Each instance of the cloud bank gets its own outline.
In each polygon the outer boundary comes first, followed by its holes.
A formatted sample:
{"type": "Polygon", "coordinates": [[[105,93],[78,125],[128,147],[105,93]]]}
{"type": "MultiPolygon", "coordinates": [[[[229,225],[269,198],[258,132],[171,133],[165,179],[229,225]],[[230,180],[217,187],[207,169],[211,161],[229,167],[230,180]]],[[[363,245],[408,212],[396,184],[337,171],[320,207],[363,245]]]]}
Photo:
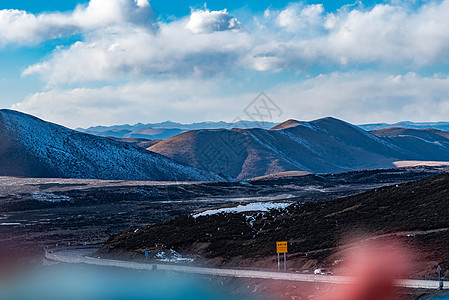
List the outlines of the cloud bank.
{"type": "Polygon", "coordinates": [[[79,6],[71,13],[42,14],[37,16],[17,11],[0,11],[0,26],[12,29],[1,33],[0,43],[4,44],[15,40],[20,43],[35,42],[73,32],[82,32],[84,38],[72,46],[57,48],[49,58],[26,69],[24,75],[37,74],[50,84],[94,80],[103,80],[130,75],[151,75],[164,73],[183,76],[187,74],[209,76],[214,73],[233,72],[244,70],[275,71],[293,70],[298,72],[307,71],[317,66],[332,66],[339,68],[354,64],[376,64],[406,68],[411,67],[420,68],[432,65],[449,65],[449,0],[428,2],[417,9],[412,9],[402,2],[398,4],[379,4],[370,9],[365,9],[361,6],[349,6],[332,13],[326,13],[322,5],[305,5],[301,3],[293,3],[280,10],[266,10],[264,14],[255,16],[253,21],[243,24],[227,11],[192,10],[190,16],[167,23],[153,21],[151,8],[145,0],[91,0],[87,6],[79,6]]]}
{"type": "MultiPolygon", "coordinates": [[[[148,81],[117,86],[109,86],[98,89],[81,88],[66,90],[53,90],[31,95],[21,103],[14,105],[13,109],[36,114],[40,117],[71,126],[73,128],[98,124],[100,117],[102,124],[114,124],[126,122],[135,123],[147,120],[155,122],[167,120],[167,115],[176,117],[179,122],[191,122],[209,120],[221,120],[232,121],[237,117],[245,117],[243,110],[258,94],[251,92],[242,93],[237,96],[216,92],[224,89],[233,90],[233,84],[224,82],[220,79],[212,80],[192,80],[186,79],[157,82],[148,81]]],[[[320,75],[301,82],[280,84],[267,89],[266,93],[284,112],[280,117],[271,121],[282,121],[289,118],[310,120],[325,116],[334,116],[356,124],[365,123],[369,120],[373,122],[395,122],[401,120],[421,121],[446,120],[449,115],[449,78],[445,76],[422,77],[412,73],[401,75],[375,75],[363,72],[349,73],[334,72],[328,75],[320,75]]]]}

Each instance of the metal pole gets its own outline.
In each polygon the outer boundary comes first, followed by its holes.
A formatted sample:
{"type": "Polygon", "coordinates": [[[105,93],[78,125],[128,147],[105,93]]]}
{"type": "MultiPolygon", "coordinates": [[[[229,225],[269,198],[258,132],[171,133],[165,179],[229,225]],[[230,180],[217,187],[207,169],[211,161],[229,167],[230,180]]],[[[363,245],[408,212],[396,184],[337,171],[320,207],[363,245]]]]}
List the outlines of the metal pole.
{"type": "Polygon", "coordinates": [[[284,272],[286,272],[286,254],[284,251],[284,272]]]}
{"type": "Polygon", "coordinates": [[[278,271],[280,271],[280,257],[279,253],[277,253],[278,259],[278,271]]]}
{"type": "Polygon", "coordinates": [[[439,284],[439,289],[442,290],[443,288],[443,283],[441,279],[441,268],[439,265],[437,269],[438,270],[439,284]]]}

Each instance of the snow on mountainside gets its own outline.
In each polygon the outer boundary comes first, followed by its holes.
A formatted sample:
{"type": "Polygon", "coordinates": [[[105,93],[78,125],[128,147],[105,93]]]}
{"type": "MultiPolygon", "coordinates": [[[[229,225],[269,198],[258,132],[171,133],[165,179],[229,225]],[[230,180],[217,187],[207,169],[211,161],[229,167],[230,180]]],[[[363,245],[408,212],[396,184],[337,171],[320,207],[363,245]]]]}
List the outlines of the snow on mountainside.
{"type": "Polygon", "coordinates": [[[218,180],[223,179],[217,175],[175,162],[165,157],[133,145],[74,131],[58,125],[43,121],[33,116],[10,110],[0,110],[0,175],[13,176],[38,177],[85,178],[106,179],[141,180],[188,180],[197,181],[218,180]]]}
{"type": "Polygon", "coordinates": [[[407,149],[415,154],[408,159],[417,160],[424,160],[449,161],[449,132],[433,129],[418,129],[396,128],[390,128],[388,129],[384,129],[371,131],[371,133],[403,149],[407,149]]]}

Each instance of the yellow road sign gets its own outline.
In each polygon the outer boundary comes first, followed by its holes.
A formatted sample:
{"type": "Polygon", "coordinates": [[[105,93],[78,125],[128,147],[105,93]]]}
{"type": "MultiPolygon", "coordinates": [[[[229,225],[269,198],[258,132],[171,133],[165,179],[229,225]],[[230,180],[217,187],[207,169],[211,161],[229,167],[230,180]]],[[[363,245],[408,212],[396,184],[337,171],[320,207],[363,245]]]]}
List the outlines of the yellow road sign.
{"type": "Polygon", "coordinates": [[[287,241],[279,241],[276,243],[277,247],[277,253],[285,253],[289,252],[287,250],[287,241]]]}

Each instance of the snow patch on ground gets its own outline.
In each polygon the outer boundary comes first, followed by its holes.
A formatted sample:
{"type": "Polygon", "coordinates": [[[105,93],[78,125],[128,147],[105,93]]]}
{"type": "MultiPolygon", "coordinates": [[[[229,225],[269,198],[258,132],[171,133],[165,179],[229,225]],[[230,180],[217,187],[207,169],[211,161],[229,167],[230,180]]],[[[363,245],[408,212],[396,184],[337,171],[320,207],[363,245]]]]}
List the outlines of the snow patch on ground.
{"type": "Polygon", "coordinates": [[[167,253],[164,251],[162,251],[156,254],[155,256],[156,260],[163,262],[170,262],[174,263],[181,262],[192,262],[195,260],[192,258],[186,258],[172,249],[171,250],[170,248],[169,253],[167,253]]]}
{"type": "Polygon", "coordinates": [[[256,212],[267,212],[274,209],[279,210],[284,209],[293,204],[293,202],[255,202],[247,204],[231,207],[227,207],[207,210],[202,212],[191,215],[195,218],[202,216],[206,216],[211,215],[223,213],[233,213],[256,212]]]}
{"type": "Polygon", "coordinates": [[[62,195],[58,195],[51,193],[33,193],[33,199],[39,201],[55,202],[70,201],[71,199],[70,197],[62,195]]]}

